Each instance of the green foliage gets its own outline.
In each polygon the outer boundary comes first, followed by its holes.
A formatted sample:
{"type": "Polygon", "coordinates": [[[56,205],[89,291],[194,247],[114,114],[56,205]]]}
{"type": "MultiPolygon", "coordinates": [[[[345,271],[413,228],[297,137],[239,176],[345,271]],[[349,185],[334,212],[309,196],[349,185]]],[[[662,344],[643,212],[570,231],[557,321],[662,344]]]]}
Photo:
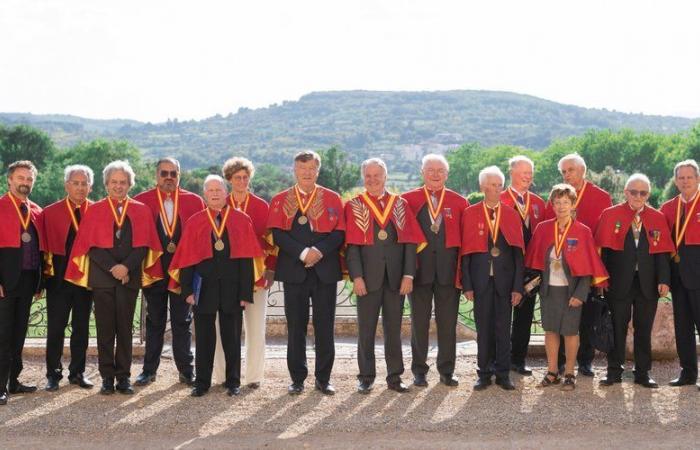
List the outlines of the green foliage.
{"type": "Polygon", "coordinates": [[[361,178],[359,165],[349,161],[346,153],[335,146],[333,146],[328,149],[319,151],[322,163],[317,183],[341,194],[355,187],[359,184],[361,178]]]}
{"type": "Polygon", "coordinates": [[[0,159],[4,169],[13,162],[19,160],[29,160],[33,162],[38,169],[42,168],[47,160],[50,159],[55,149],[52,141],[48,134],[35,128],[24,125],[20,125],[13,127],[5,127],[0,124],[0,159]]]}
{"type": "Polygon", "coordinates": [[[277,193],[289,187],[295,182],[291,170],[284,170],[274,165],[263,163],[256,166],[255,176],[251,182],[251,189],[257,195],[269,201],[277,193]]]}

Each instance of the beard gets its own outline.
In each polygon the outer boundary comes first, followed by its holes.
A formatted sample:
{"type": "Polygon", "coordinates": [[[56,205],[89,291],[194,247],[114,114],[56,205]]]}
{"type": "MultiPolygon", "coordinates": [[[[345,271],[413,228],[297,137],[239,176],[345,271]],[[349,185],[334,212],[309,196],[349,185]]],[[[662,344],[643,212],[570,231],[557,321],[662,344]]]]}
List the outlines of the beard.
{"type": "Polygon", "coordinates": [[[27,185],[21,185],[17,187],[17,192],[18,192],[23,195],[29,195],[31,192],[31,187],[27,185]]]}

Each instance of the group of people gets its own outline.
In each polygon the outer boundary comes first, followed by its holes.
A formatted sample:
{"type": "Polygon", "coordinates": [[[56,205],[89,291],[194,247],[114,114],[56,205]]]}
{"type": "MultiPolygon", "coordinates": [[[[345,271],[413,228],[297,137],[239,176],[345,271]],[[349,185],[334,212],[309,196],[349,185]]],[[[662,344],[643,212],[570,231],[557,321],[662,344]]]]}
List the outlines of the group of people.
{"type": "Polygon", "coordinates": [[[695,384],[698,376],[695,331],[700,324],[700,210],[696,211],[700,171],[695,160],[681,161],[673,171],[680,194],[656,210],[647,203],[652,185],[643,173],[630,176],[624,188],[625,201],[613,207],[610,195],[586,179],[586,162],[577,154],[566,155],[558,162],[563,182],[552,187],[547,203],[530,190],[535,166],[525,155],[509,159],[510,184],[497,166],[486,167],[478,174],[483,200],[471,206],[464,197],[445,187],[450,167],[443,155],[427,154],[422,161],[423,186],[400,195],[386,191],[388,169],[383,159],[369,158],[360,165],[365,190],[344,203],[338,193],[317,184],[322,159],[312,150],[294,156],[295,185],[273,197],[269,204],[248,188],[256,170],[250,160],[238,157],[226,161],[221,175],[207,175],[203,185],[203,198],[180,187],[179,161],[165,157],[156,163],[156,187],[130,198],[136,175],[127,161],[113,161],[102,170],[107,197],[93,203],[89,198],[95,174],[85,164],[65,167],[65,198],[42,209],[29,199],[38,171],[30,161],[17,161],[7,168],[8,192],[0,198],[0,404],[7,404],[9,394],[29,393],[38,389],[19,380],[32,298],[46,289],[48,328],[46,344],[46,391],[56,391],[63,376],[62,359],[65,329],[71,319],[69,382],[87,389],[94,385],[85,373],[90,315],[94,305],[101,393],[133,394],[131,379],[133,321],[139,289],[146,302],[146,345],[143,368],[132,384],[143,387],[156,380],[169,310],[174,360],[182,383],[192,386],[192,396],[205,396],[215,379],[232,397],[241,393],[241,334],[245,325],[246,370],[243,380],[254,390],[264,381],[266,296],[273,281],[282,282],[288,333],[287,359],[290,395],[302,394],[308,374],[306,340],[311,309],[315,343],[315,388],[328,396],[336,393],[330,379],[334,362],[334,330],[337,283],[348,275],[357,299],[358,351],[358,393],[370,393],[376,379],[375,340],[380,315],[382,320],[388,389],[405,393],[401,330],[405,296],[410,301],[413,386],[427,387],[429,328],[434,310],[438,343],[436,367],[441,384],[455,387],[456,327],[461,293],[474,304],[478,352],[477,390],[486,389],[493,381],[506,391],[515,389],[509,372],[532,375],[526,361],[536,296],[539,292],[548,371],[539,385],[574,389],[577,375],[592,376],[592,295],[604,294],[612,311],[615,341],[601,385],[620,383],[625,364],[625,340],[630,320],[634,327],[634,382],[651,389],[658,386],[651,376],[651,333],[658,299],[672,292],[677,349],[682,370],[671,386],[695,384]],[[196,357],[191,350],[194,318],[196,357]]]}

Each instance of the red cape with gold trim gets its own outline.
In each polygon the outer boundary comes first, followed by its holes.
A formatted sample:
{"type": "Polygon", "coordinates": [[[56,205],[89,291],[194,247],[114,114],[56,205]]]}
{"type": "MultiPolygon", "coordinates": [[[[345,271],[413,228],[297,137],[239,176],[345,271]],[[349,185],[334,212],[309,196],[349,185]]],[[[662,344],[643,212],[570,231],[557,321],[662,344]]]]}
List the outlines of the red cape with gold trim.
{"type": "MultiPolygon", "coordinates": [[[[213,257],[212,238],[213,229],[206,209],[197,213],[190,218],[184,231],[168,271],[170,276],[168,289],[176,293],[180,293],[180,269],[196,265],[202,261],[213,257]]],[[[253,258],[254,264],[254,283],[261,279],[264,271],[263,254],[254,230],[252,222],[249,216],[241,212],[231,208],[225,224],[230,247],[230,258],[253,258]]]]}
{"type": "MultiPolygon", "coordinates": [[[[347,219],[346,227],[345,244],[358,245],[374,245],[373,222],[378,223],[362,196],[358,195],[345,204],[345,215],[347,219]]],[[[405,199],[395,194],[389,194],[396,197],[389,218],[397,231],[397,243],[410,243],[418,245],[417,252],[421,251],[428,244],[414,213],[405,199]]]]}
{"type": "MultiPolygon", "coordinates": [[[[178,188],[179,195],[178,220],[181,226],[181,230],[184,230],[184,225],[191,216],[205,208],[205,204],[200,196],[184,189],[178,188]]],[[[158,197],[156,192],[157,187],[143,192],[135,196],[134,200],[144,203],[151,211],[153,215],[154,223],[156,223],[160,214],[160,206],[158,201],[158,197]]],[[[165,199],[164,193],[162,198],[165,199]]]]}
{"type": "MultiPolygon", "coordinates": [[[[693,212],[694,217],[690,219],[682,242],[683,242],[687,245],[700,245],[700,200],[696,205],[695,209],[693,212]]],[[[674,230],[675,226],[677,206],[680,195],[666,202],[661,206],[660,210],[664,215],[670,230],[674,230]]],[[[687,213],[692,203],[691,201],[687,206],[686,213],[687,213]]],[[[682,201],[680,205],[685,205],[682,201]]],[[[683,223],[679,224],[682,228],[683,223]]]]}
{"type": "MultiPolygon", "coordinates": [[[[277,254],[277,250],[272,241],[272,236],[267,227],[270,207],[268,203],[263,199],[250,192],[248,194],[248,203],[245,209],[241,211],[248,215],[252,221],[255,233],[259,238],[261,248],[265,257],[265,269],[274,271],[276,267],[277,254]]],[[[228,204],[233,207],[235,206],[231,195],[228,196],[228,204]]],[[[265,280],[260,280],[263,285],[265,280]]]]}
{"type": "MultiPolygon", "coordinates": [[[[483,200],[471,206],[464,210],[462,220],[462,243],[460,251],[460,256],[473,253],[484,253],[488,251],[488,240],[492,239],[489,228],[483,210],[483,200]]],[[[512,208],[506,207],[501,203],[501,219],[499,232],[510,246],[520,248],[523,252],[525,248],[521,220],[519,214],[512,208]]]]}
{"type": "MultiPolygon", "coordinates": [[[[609,277],[608,273],[595,246],[594,239],[590,229],[579,221],[574,220],[566,237],[566,241],[562,247],[563,256],[573,276],[591,276],[593,280],[592,285],[597,286],[605,286],[609,277]]],[[[527,248],[525,266],[532,269],[542,271],[546,260],[546,254],[554,244],[554,230],[556,219],[550,219],[539,224],[535,230],[527,248]]]]}
{"type": "MultiPolygon", "coordinates": [[[[345,223],[341,198],[336,192],[317,185],[317,193],[306,213],[313,227],[314,232],[327,233],[336,230],[345,230],[345,223]]],[[[267,227],[281,229],[287,231],[291,229],[294,218],[299,208],[295,193],[294,185],[288,189],[275,195],[271,201],[267,227]]]]}
{"type": "MultiPolygon", "coordinates": [[[[595,233],[596,247],[607,248],[617,251],[623,251],[626,236],[634,219],[634,211],[624,202],[604,210],[595,233]]],[[[640,217],[648,238],[650,254],[674,252],[675,248],[670,231],[663,214],[650,206],[646,205],[640,213],[640,217]]]]}
{"type": "MultiPolygon", "coordinates": [[[[41,216],[45,247],[44,260],[44,269],[43,273],[47,276],[54,276],[52,261],[53,263],[53,255],[60,255],[65,256],[65,247],[69,231],[72,226],[72,219],[66,205],[66,197],[43,209],[41,216]]],[[[81,217],[85,216],[86,210],[94,203],[87,198],[81,207],[81,217]]]]}
{"type": "MultiPolygon", "coordinates": [[[[610,194],[593,183],[586,181],[586,186],[581,201],[576,209],[576,220],[587,226],[592,230],[596,229],[600,216],[604,210],[612,206],[612,200],[610,194]]],[[[555,216],[551,201],[548,201],[546,205],[545,220],[553,219],[555,216]]]]}
{"type": "MultiPolygon", "coordinates": [[[[536,194],[528,190],[528,193],[530,198],[529,221],[530,229],[534,230],[539,223],[544,220],[546,208],[544,200],[536,194]]],[[[519,212],[515,202],[509,193],[510,187],[501,192],[500,202],[512,208],[517,212],[519,212]]]]}
{"type": "MultiPolygon", "coordinates": [[[[115,220],[107,198],[92,204],[81,221],[66,269],[65,279],[70,282],[79,286],[88,287],[88,283],[90,260],[88,253],[91,248],[112,248],[114,244],[114,228],[115,220]]],[[[146,287],[164,278],[160,260],[162,249],[150,209],[142,203],[130,198],[126,214],[131,223],[132,233],[132,248],[145,247],[149,250],[142,264],[142,286],[146,287]]]]}
{"type": "MultiPolygon", "coordinates": [[[[461,247],[461,222],[463,210],[469,206],[469,202],[464,197],[449,189],[445,188],[445,194],[442,207],[443,222],[445,225],[445,248],[461,247]]],[[[409,206],[416,216],[427,202],[423,186],[402,194],[401,197],[408,202],[409,206]]]]}
{"type": "MultiPolygon", "coordinates": [[[[19,248],[21,245],[21,230],[22,226],[16,209],[9,197],[9,192],[0,197],[0,220],[2,223],[2,232],[0,232],[0,248],[19,248]]],[[[36,229],[39,240],[39,247],[40,251],[45,251],[45,246],[43,235],[43,231],[42,222],[40,217],[42,210],[38,205],[30,200],[27,200],[29,206],[30,220],[36,229]]],[[[15,198],[18,206],[20,201],[15,198]]]]}

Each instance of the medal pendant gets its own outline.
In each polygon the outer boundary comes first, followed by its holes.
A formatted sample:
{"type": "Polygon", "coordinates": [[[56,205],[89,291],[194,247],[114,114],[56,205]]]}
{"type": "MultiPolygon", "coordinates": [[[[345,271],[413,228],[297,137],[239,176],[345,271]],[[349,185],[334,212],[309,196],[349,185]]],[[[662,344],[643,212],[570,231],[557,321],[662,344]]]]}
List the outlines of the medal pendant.
{"type": "Polygon", "coordinates": [[[223,240],[219,239],[215,242],[214,247],[216,251],[223,251],[225,246],[223,240]]]}
{"type": "Polygon", "coordinates": [[[168,243],[166,248],[167,252],[172,254],[173,253],[176,251],[176,247],[177,248],[175,243],[171,241],[171,242],[168,243]]]}
{"type": "Polygon", "coordinates": [[[377,235],[378,238],[383,241],[387,239],[388,237],[388,233],[384,230],[380,230],[377,235]]]}
{"type": "Polygon", "coordinates": [[[439,228],[440,228],[439,224],[435,223],[433,223],[430,228],[433,233],[437,234],[439,232],[439,228]]]}
{"type": "Polygon", "coordinates": [[[492,247],[490,252],[491,256],[495,258],[499,256],[500,256],[500,249],[497,247],[492,247]]]}
{"type": "Polygon", "coordinates": [[[562,266],[561,260],[555,259],[551,261],[551,267],[553,271],[557,271],[561,270],[562,266]]]}
{"type": "Polygon", "coordinates": [[[308,219],[305,215],[301,215],[297,220],[297,221],[300,225],[304,225],[308,223],[308,219]]]}
{"type": "Polygon", "coordinates": [[[681,255],[677,254],[675,256],[674,254],[673,261],[676,263],[680,263],[680,256],[681,255]]]}
{"type": "Polygon", "coordinates": [[[27,243],[31,242],[32,240],[31,234],[25,231],[21,234],[21,238],[22,242],[27,243]]]}

